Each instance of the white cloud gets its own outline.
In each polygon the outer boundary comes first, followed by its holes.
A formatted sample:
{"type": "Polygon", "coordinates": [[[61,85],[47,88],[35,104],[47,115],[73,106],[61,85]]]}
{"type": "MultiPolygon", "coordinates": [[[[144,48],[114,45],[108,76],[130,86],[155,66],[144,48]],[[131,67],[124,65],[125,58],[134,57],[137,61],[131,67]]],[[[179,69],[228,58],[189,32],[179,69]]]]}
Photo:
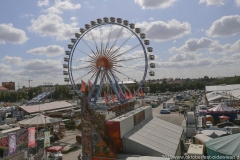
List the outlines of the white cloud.
{"type": "Polygon", "coordinates": [[[140,5],[142,9],[164,9],[169,7],[173,5],[176,0],[134,0],[135,3],[140,5]]]}
{"type": "Polygon", "coordinates": [[[70,19],[73,21],[77,20],[76,19],[76,17],[71,17],[70,19]]]}
{"type": "Polygon", "coordinates": [[[226,0],[200,0],[199,3],[201,4],[202,3],[206,3],[207,6],[214,5],[224,5],[225,1],[226,0]]]}
{"type": "MultiPolygon", "coordinates": [[[[60,61],[52,60],[49,59],[45,60],[36,59],[32,59],[24,62],[22,67],[27,70],[35,70],[33,71],[40,70],[38,71],[43,70],[47,70],[49,72],[51,70],[55,70],[55,71],[57,70],[62,71],[63,69],[62,70],[62,65],[60,61]]],[[[52,72],[53,74],[53,71],[52,72]]]]}
{"type": "Polygon", "coordinates": [[[235,59],[240,59],[240,53],[236,53],[231,56],[231,57],[235,59]]]}
{"type": "Polygon", "coordinates": [[[24,31],[20,29],[14,28],[12,24],[11,23],[9,24],[0,24],[0,43],[6,44],[6,42],[10,42],[14,44],[22,44],[28,40],[28,39],[24,31]]]}
{"type": "Polygon", "coordinates": [[[21,63],[22,59],[21,57],[15,57],[15,56],[13,57],[9,56],[4,56],[6,57],[2,58],[2,61],[6,63],[11,64],[19,65],[21,63]]]}
{"type": "Polygon", "coordinates": [[[47,9],[46,8],[45,12],[57,14],[61,14],[63,13],[62,10],[74,10],[79,9],[81,8],[81,4],[75,4],[71,3],[71,0],[67,0],[63,1],[59,0],[55,0],[55,4],[47,9]]]}
{"type": "Polygon", "coordinates": [[[212,62],[213,67],[214,66],[223,65],[230,65],[235,63],[235,61],[234,60],[230,60],[222,58],[220,59],[218,59],[212,62]]]}
{"type": "Polygon", "coordinates": [[[235,0],[237,6],[240,7],[240,0],[235,0]]]}
{"type": "Polygon", "coordinates": [[[174,47],[168,50],[171,52],[194,52],[201,49],[206,49],[211,48],[217,45],[219,43],[216,41],[214,41],[208,38],[202,37],[201,39],[191,38],[189,40],[185,41],[185,44],[179,48],[174,47]]]}
{"type": "Polygon", "coordinates": [[[193,53],[185,53],[181,54],[177,54],[173,56],[170,58],[169,57],[169,61],[174,62],[178,61],[193,60],[197,58],[197,54],[193,53]]]}
{"type": "Polygon", "coordinates": [[[33,15],[31,14],[23,14],[19,17],[24,18],[33,17],[33,15]]]}
{"type": "Polygon", "coordinates": [[[147,38],[151,40],[158,41],[167,41],[167,40],[179,38],[187,34],[190,34],[191,32],[191,27],[189,23],[188,22],[184,22],[182,23],[174,19],[173,20],[166,22],[168,23],[161,21],[156,21],[148,23],[149,22],[136,23],[136,27],[139,27],[141,30],[141,32],[145,33],[147,38]]]}
{"type": "Polygon", "coordinates": [[[0,63],[0,71],[8,70],[11,69],[11,66],[4,64],[0,63]]]}
{"type": "Polygon", "coordinates": [[[49,4],[49,0],[38,0],[38,6],[41,6],[39,7],[44,6],[48,6],[49,4]]]}
{"type": "Polygon", "coordinates": [[[90,2],[85,1],[84,4],[90,9],[96,8],[89,3],[90,2]]]}
{"type": "Polygon", "coordinates": [[[4,76],[4,80],[22,79],[26,79],[30,77],[34,77],[39,80],[41,80],[39,79],[45,80],[49,78],[52,80],[60,77],[62,74],[63,69],[62,68],[62,64],[60,60],[49,60],[51,59],[43,60],[37,59],[25,60],[21,59],[23,58],[17,57],[6,56],[1,60],[4,62],[10,64],[8,65],[1,63],[0,64],[0,77],[4,76]],[[14,63],[19,66],[18,67],[16,71],[16,69],[11,69],[10,63],[11,64],[14,63]]]}
{"type": "Polygon", "coordinates": [[[230,16],[226,16],[222,17],[214,22],[213,23],[209,30],[206,31],[206,33],[208,36],[215,37],[228,36],[232,36],[238,34],[240,31],[240,15],[232,15],[230,16]]]}
{"type": "Polygon", "coordinates": [[[214,41],[208,38],[204,37],[203,37],[199,39],[191,38],[189,40],[185,41],[185,44],[179,48],[173,47],[170,49],[169,50],[170,53],[175,52],[195,52],[201,50],[206,49],[211,53],[219,53],[236,52],[240,52],[240,40],[236,41],[234,44],[230,44],[220,45],[218,41],[214,41]]]}
{"type": "Polygon", "coordinates": [[[64,53],[64,48],[57,45],[49,45],[51,46],[44,47],[40,47],[29,50],[26,52],[28,53],[36,55],[46,55],[47,57],[51,57],[58,56],[64,53]]]}
{"type": "Polygon", "coordinates": [[[149,20],[152,21],[155,19],[152,17],[150,17],[149,20]]]}
{"type": "Polygon", "coordinates": [[[31,20],[32,25],[28,28],[29,30],[30,31],[38,34],[44,37],[45,36],[55,37],[58,40],[67,40],[72,37],[73,37],[75,32],[79,33],[78,28],[74,27],[70,24],[66,24],[64,23],[62,18],[59,16],[55,14],[46,14],[48,15],[43,15],[39,16],[35,21],[35,19],[31,20]]]}
{"type": "Polygon", "coordinates": [[[156,62],[156,68],[179,68],[177,69],[186,68],[195,68],[199,67],[216,66],[222,66],[226,65],[226,66],[234,64],[235,62],[234,60],[226,59],[225,58],[215,59],[208,57],[209,58],[204,58],[192,60],[180,61],[176,61],[160,62],[156,62]]]}

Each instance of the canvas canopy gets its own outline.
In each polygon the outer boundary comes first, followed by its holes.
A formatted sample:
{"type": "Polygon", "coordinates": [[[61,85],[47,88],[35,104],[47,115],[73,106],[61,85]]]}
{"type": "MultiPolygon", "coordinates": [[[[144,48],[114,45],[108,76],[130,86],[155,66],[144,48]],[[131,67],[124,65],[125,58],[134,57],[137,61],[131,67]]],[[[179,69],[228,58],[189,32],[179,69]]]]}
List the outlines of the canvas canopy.
{"type": "Polygon", "coordinates": [[[215,153],[226,155],[232,156],[236,156],[240,155],[240,133],[236,134],[230,135],[222,137],[221,137],[214,139],[209,140],[206,144],[208,152],[208,155],[211,155],[211,153],[215,155],[217,154],[215,153]]]}
{"type": "Polygon", "coordinates": [[[39,126],[48,125],[59,122],[59,120],[57,119],[52,118],[44,116],[43,114],[40,114],[30,119],[25,120],[18,122],[20,125],[21,126],[39,126]]]}
{"type": "Polygon", "coordinates": [[[208,109],[208,111],[212,112],[210,111],[215,112],[223,112],[230,111],[228,112],[234,111],[236,110],[227,106],[223,103],[221,103],[215,107],[208,109]]]}

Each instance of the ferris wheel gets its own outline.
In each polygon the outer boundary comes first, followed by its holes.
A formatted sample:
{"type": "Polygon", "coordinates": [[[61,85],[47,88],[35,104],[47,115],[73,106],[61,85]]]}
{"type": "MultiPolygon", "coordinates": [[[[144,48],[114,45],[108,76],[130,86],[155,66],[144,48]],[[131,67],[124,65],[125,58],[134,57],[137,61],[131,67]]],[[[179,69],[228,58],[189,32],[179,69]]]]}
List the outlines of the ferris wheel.
{"type": "Polygon", "coordinates": [[[72,43],[67,46],[71,50],[65,51],[66,55],[64,58],[65,64],[62,65],[64,69],[63,74],[67,77],[63,78],[65,82],[71,82],[73,88],[72,92],[76,93],[81,97],[86,93],[85,85],[87,89],[88,98],[92,108],[100,107],[105,98],[105,103],[118,103],[122,104],[128,102],[132,97],[137,96],[143,86],[147,76],[154,76],[154,71],[150,69],[155,68],[155,63],[149,62],[155,59],[153,53],[152,55],[153,48],[149,46],[151,42],[145,38],[145,34],[141,32],[141,28],[135,28],[135,24],[129,22],[120,18],[115,19],[114,17],[109,18],[105,17],[102,19],[97,19],[97,21],[91,21],[90,24],[85,24],[85,28],[79,28],[80,33],[75,33],[75,38],[70,39],[72,43]],[[127,78],[129,82],[138,83],[137,87],[133,89],[128,87],[124,82],[127,78]]]}

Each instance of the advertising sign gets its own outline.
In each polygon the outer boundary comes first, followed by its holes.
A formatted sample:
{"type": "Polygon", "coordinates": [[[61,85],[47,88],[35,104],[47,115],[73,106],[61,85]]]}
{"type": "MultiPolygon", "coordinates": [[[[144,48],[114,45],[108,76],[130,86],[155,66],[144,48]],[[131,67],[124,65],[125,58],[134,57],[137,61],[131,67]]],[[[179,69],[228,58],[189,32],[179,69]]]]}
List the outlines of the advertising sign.
{"type": "Polygon", "coordinates": [[[4,147],[8,147],[8,143],[9,145],[8,141],[8,137],[2,137],[1,140],[1,146],[4,147]]]}
{"type": "Polygon", "coordinates": [[[23,143],[26,142],[27,142],[28,138],[28,130],[26,129],[21,129],[21,130],[16,132],[17,138],[16,142],[18,146],[19,145],[23,143]]]}
{"type": "Polygon", "coordinates": [[[30,127],[32,128],[28,128],[28,147],[34,147],[36,145],[35,134],[35,127],[30,127]]]}
{"type": "Polygon", "coordinates": [[[140,123],[144,120],[145,120],[145,112],[143,111],[140,112],[134,115],[134,126],[135,126],[140,123]]]}
{"type": "Polygon", "coordinates": [[[50,146],[50,131],[46,131],[45,133],[44,131],[44,148],[50,146]]]}
{"type": "Polygon", "coordinates": [[[17,149],[16,145],[17,147],[16,142],[16,133],[9,133],[8,138],[9,145],[8,143],[9,147],[8,148],[8,155],[10,156],[16,153],[16,147],[17,149]]]}

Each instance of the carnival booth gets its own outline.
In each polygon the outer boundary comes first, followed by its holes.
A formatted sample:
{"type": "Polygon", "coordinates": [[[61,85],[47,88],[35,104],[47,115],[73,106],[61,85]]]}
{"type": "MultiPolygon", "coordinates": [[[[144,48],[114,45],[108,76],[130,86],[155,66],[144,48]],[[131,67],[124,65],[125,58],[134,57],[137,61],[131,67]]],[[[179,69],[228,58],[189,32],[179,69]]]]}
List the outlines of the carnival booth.
{"type": "Polygon", "coordinates": [[[206,115],[206,121],[209,121],[213,123],[211,124],[214,124],[214,120],[213,116],[209,115],[206,115]]]}
{"type": "Polygon", "coordinates": [[[220,103],[220,104],[215,107],[214,107],[210,109],[208,109],[208,115],[211,115],[214,119],[215,123],[219,123],[220,121],[219,115],[220,116],[225,116],[229,117],[229,121],[232,122],[234,122],[235,119],[237,119],[237,110],[236,110],[233,108],[231,108],[227,106],[223,103],[220,103]]]}
{"type": "Polygon", "coordinates": [[[227,122],[229,122],[229,117],[222,115],[224,116],[219,116],[220,123],[227,122]]]}

